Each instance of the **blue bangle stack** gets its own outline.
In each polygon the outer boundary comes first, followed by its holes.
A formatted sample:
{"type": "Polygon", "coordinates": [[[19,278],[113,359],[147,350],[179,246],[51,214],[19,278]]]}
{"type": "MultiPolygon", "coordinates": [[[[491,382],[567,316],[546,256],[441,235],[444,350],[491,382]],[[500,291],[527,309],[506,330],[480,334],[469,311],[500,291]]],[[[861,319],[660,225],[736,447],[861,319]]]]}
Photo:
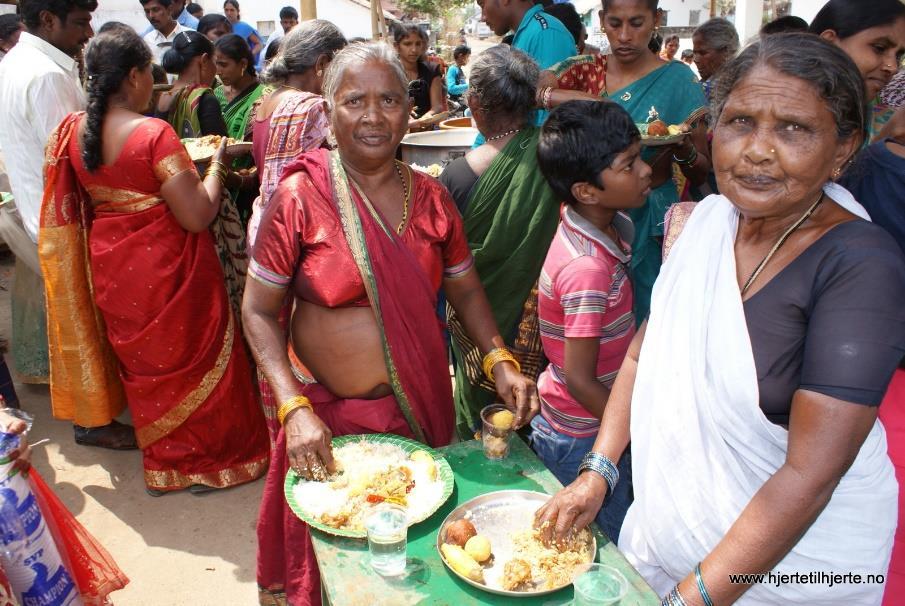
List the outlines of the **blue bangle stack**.
{"type": "Polygon", "coordinates": [[[579,476],[585,470],[593,471],[604,477],[607,482],[610,493],[614,492],[615,487],[619,480],[619,472],[614,462],[607,457],[598,453],[592,451],[585,455],[578,469],[579,476]]]}

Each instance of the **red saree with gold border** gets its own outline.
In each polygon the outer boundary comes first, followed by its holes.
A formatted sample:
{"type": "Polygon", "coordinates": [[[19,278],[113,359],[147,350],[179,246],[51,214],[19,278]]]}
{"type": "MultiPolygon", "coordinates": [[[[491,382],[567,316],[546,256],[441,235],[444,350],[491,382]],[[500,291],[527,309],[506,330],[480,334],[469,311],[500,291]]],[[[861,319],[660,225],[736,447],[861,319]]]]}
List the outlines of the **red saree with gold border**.
{"type": "MultiPolygon", "coordinates": [[[[300,391],[312,401],[316,413],[335,435],[390,433],[410,437],[435,447],[447,445],[453,436],[454,419],[451,386],[445,345],[437,313],[437,290],[416,254],[420,242],[403,239],[390,227],[361,190],[347,176],[337,152],[319,150],[302,155],[284,170],[280,187],[294,187],[298,198],[305,201],[306,212],[315,214],[326,208],[341,225],[341,233],[334,236],[343,241],[332,254],[353,257],[350,271],[359,271],[369,306],[373,309],[383,340],[385,362],[393,394],[375,400],[339,399],[318,383],[303,385],[300,391]]],[[[294,515],[286,503],[283,486],[288,467],[285,432],[280,428],[267,477],[258,523],[258,565],[259,603],[266,605],[316,606],[320,604],[320,576],[307,525],[294,515]]],[[[291,241],[300,237],[282,221],[286,218],[275,205],[263,219],[256,244],[255,259],[277,259],[281,254],[259,254],[261,247],[292,247],[291,241]],[[285,234],[282,238],[271,237],[272,229],[285,234]]],[[[459,221],[443,250],[433,250],[438,271],[446,275],[471,269],[473,262],[459,221]]],[[[290,267],[267,267],[253,260],[250,275],[268,285],[285,286],[296,266],[290,267]]],[[[413,174],[413,209],[434,208],[431,198],[446,191],[430,185],[426,176],[413,174]]],[[[419,221],[438,223],[443,221],[440,215],[413,217],[407,229],[419,221]]],[[[335,275],[307,276],[313,280],[339,282],[335,275]]],[[[324,220],[317,227],[326,229],[324,220]]]]}
{"type": "Polygon", "coordinates": [[[228,300],[221,267],[210,232],[189,233],[179,225],[160,194],[160,186],[171,177],[195,168],[170,125],[150,118],[132,131],[116,161],[89,173],[82,164],[77,134],[81,116],[73,113],[60,124],[49,145],[39,245],[42,267],[48,283],[48,313],[51,330],[51,381],[54,406],[75,406],[86,397],[117,404],[125,393],[143,454],[146,485],[157,490],[178,490],[197,483],[218,488],[240,484],[262,476],[268,464],[268,440],[262,412],[255,399],[249,364],[228,300]]]}

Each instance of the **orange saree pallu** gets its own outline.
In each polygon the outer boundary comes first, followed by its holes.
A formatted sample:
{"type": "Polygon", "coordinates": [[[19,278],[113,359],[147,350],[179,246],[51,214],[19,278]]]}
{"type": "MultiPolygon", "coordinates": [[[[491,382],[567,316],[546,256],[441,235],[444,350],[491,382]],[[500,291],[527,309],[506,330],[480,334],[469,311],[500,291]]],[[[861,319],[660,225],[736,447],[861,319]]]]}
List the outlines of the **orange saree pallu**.
{"type": "Polygon", "coordinates": [[[66,118],[51,141],[40,237],[42,266],[48,279],[49,324],[54,327],[75,321],[66,334],[58,333],[51,346],[53,397],[73,397],[88,381],[80,365],[90,370],[89,352],[111,352],[116,356],[103,358],[104,395],[125,392],[143,455],[146,485],[157,490],[177,490],[196,484],[221,488],[253,480],[265,472],[268,461],[268,438],[263,416],[254,396],[249,363],[228,300],[223,273],[210,232],[190,233],[180,226],[159,193],[160,185],[172,176],[194,168],[173,130],[161,120],[148,120],[133,130],[116,162],[89,173],[82,164],[76,135],[79,119],[78,115],[66,118]],[[81,318],[96,318],[93,331],[80,325],[81,318]],[[69,317],[70,308],[78,308],[79,314],[69,317]]]}

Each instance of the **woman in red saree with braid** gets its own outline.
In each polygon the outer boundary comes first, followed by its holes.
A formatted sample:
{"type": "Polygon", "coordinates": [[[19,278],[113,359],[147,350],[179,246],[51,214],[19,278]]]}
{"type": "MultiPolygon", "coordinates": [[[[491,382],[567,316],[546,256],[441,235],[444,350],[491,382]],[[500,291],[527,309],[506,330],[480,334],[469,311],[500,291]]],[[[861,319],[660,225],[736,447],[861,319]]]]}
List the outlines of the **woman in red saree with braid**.
{"type": "MultiPolygon", "coordinates": [[[[61,123],[48,146],[39,251],[46,278],[51,358],[51,387],[54,406],[85,398],[106,401],[113,407],[128,402],[143,455],[145,481],[151,495],[189,487],[194,493],[240,484],[262,476],[268,463],[268,442],[264,419],[254,397],[249,363],[227,296],[222,270],[208,226],[217,213],[224,179],[216,161],[202,182],[174,130],[166,122],[141,115],[152,95],[151,55],[141,39],[131,31],[115,31],[98,36],[88,48],[89,102],[87,113],[70,115],[61,123]]],[[[223,167],[225,147],[221,146],[214,159],[223,167]]]]}
{"type": "MultiPolygon", "coordinates": [[[[391,48],[381,44],[355,44],[338,53],[327,71],[324,88],[338,149],[311,151],[286,168],[257,234],[243,307],[243,322],[255,356],[278,400],[283,423],[272,458],[259,518],[258,580],[262,604],[320,604],[319,575],[307,528],[288,508],[281,488],[289,465],[308,478],[334,470],[329,440],[335,435],[388,432],[412,437],[433,446],[447,445],[453,437],[453,406],[445,343],[435,308],[440,284],[474,342],[487,354],[503,344],[473,265],[460,217],[448,192],[435,180],[395,161],[395,151],[407,128],[410,107],[405,72],[391,48]],[[289,344],[278,319],[285,296],[295,297],[289,344]]],[[[492,367],[498,393],[516,413],[516,423],[523,426],[538,409],[535,387],[511,362],[502,361],[492,367]]]]}

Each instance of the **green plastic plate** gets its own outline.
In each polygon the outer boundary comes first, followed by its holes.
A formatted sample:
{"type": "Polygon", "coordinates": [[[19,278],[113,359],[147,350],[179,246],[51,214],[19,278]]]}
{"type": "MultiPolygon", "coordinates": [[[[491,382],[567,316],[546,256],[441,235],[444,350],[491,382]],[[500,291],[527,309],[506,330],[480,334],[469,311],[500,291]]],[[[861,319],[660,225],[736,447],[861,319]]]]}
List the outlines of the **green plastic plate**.
{"type": "MultiPolygon", "coordinates": [[[[418,450],[428,452],[433,458],[436,464],[438,480],[443,483],[443,490],[441,498],[419,518],[410,521],[409,526],[422,522],[429,517],[441,507],[452,494],[454,485],[454,476],[449,464],[439,452],[419,442],[403,437],[391,434],[366,434],[362,435],[350,435],[333,438],[332,443],[334,449],[353,442],[364,440],[369,442],[388,443],[398,446],[408,454],[418,450]]],[[[312,527],[332,535],[353,538],[366,538],[366,533],[362,531],[347,530],[335,528],[324,524],[306,512],[297,502],[294,494],[296,485],[308,483],[291,468],[285,477],[284,490],[285,497],[292,511],[302,520],[312,527]]]]}

